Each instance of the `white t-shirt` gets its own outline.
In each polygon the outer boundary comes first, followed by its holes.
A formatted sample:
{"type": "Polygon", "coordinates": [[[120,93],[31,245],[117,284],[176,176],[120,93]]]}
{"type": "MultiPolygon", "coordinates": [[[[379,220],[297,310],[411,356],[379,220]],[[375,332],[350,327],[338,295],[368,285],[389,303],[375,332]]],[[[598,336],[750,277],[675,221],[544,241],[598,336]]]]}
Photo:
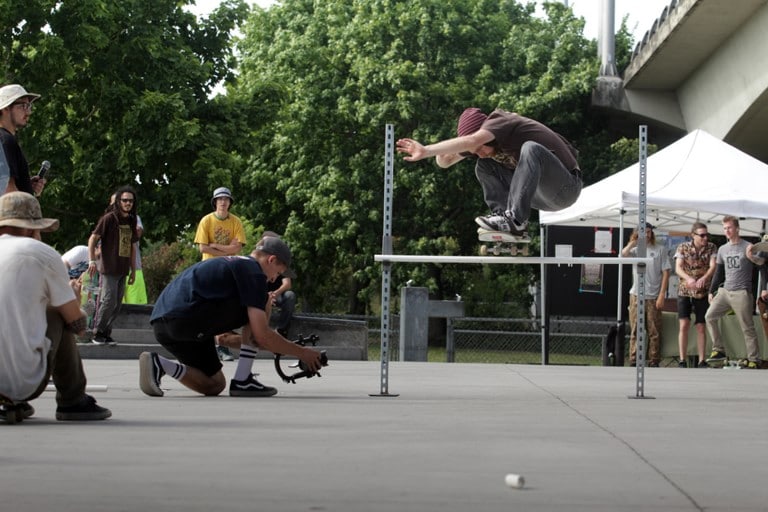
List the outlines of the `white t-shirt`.
{"type": "MultiPolygon", "coordinates": [[[[663,273],[666,270],[671,270],[671,263],[664,247],[662,246],[648,244],[646,247],[646,257],[653,258],[651,264],[647,265],[645,271],[645,299],[656,299],[660,293],[661,289],[663,273]]],[[[637,272],[633,271],[633,283],[629,293],[632,295],[637,295],[637,272]]],[[[637,255],[637,247],[630,249],[630,255],[634,257],[637,255]]]]}
{"type": "Polygon", "coordinates": [[[46,358],[52,343],[45,335],[47,327],[46,312],[48,306],[57,307],[75,299],[75,294],[69,284],[68,274],[59,254],[52,247],[32,238],[7,235],[0,235],[0,393],[16,400],[27,399],[40,385],[45,375],[47,362],[46,358]]]}
{"type": "Polygon", "coordinates": [[[84,245],[79,245],[72,248],[66,252],[61,256],[62,260],[68,263],[70,268],[74,268],[80,263],[89,261],[88,247],[84,245]]]}

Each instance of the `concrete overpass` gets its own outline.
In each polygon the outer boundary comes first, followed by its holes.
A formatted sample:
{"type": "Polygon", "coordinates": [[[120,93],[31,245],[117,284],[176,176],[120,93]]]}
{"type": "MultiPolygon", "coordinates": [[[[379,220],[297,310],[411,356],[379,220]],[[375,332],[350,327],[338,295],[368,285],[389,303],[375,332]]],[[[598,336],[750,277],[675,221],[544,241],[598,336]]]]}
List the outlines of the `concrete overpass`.
{"type": "Polygon", "coordinates": [[[636,135],[637,124],[648,124],[650,141],[664,145],[695,129],[702,129],[761,160],[768,163],[768,60],[765,53],[768,48],[768,0],[671,0],[642,40],[638,42],[631,61],[620,77],[600,76],[593,93],[593,107],[607,109],[617,128],[636,135]]]}

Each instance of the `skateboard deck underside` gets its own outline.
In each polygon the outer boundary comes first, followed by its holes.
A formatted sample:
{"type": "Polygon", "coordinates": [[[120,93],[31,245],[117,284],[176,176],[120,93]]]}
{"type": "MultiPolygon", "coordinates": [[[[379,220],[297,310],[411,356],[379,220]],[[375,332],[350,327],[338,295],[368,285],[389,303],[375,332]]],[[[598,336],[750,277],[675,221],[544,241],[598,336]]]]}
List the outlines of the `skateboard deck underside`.
{"type": "Polygon", "coordinates": [[[519,254],[528,256],[529,252],[530,237],[526,236],[519,236],[504,232],[494,231],[478,228],[478,238],[480,242],[487,242],[480,246],[480,255],[486,255],[490,254],[495,255],[508,254],[515,256],[519,254]]]}

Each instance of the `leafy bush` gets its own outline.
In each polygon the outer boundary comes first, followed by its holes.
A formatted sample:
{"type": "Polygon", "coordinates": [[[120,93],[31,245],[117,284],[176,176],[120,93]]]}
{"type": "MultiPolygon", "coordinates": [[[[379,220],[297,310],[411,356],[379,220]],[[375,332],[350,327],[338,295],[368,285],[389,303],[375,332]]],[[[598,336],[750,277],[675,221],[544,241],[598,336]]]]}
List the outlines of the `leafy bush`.
{"type": "Polygon", "coordinates": [[[193,245],[183,240],[178,240],[170,244],[160,242],[150,245],[142,255],[142,265],[147,293],[148,303],[154,303],[161,292],[170,281],[185,269],[200,260],[200,254],[193,245]]]}

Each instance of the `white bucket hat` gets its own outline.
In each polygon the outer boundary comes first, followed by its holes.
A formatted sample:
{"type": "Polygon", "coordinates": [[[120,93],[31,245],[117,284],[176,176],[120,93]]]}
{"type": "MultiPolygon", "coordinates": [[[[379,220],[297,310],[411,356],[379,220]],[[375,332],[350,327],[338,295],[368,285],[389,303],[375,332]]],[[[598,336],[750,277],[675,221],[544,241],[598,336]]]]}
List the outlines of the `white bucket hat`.
{"type": "Polygon", "coordinates": [[[0,88],[0,109],[3,109],[11,105],[19,99],[25,97],[29,97],[31,101],[35,101],[41,95],[27,92],[21,85],[15,84],[10,85],[7,85],[0,88]]]}

